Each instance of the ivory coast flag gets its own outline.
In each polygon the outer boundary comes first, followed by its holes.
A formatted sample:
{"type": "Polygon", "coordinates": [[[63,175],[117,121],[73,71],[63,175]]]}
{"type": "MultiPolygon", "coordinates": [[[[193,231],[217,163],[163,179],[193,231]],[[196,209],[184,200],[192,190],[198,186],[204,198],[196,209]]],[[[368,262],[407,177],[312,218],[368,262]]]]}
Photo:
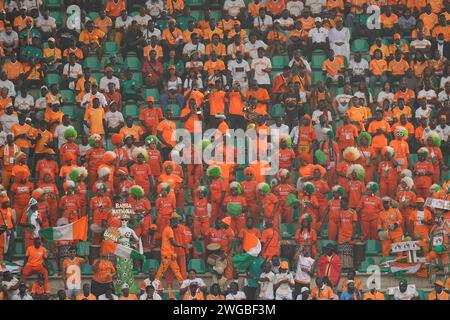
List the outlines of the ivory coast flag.
{"type": "Polygon", "coordinates": [[[126,259],[136,259],[145,260],[145,256],[138,251],[133,249],[133,248],[122,245],[109,240],[104,240],[102,243],[101,255],[113,254],[126,259]]]}
{"type": "Polygon", "coordinates": [[[233,256],[232,261],[234,267],[240,270],[246,270],[255,259],[257,258],[261,251],[261,243],[259,239],[254,235],[246,232],[243,240],[242,249],[246,252],[244,253],[233,256]]]}
{"type": "Polygon", "coordinates": [[[43,229],[39,230],[39,235],[45,239],[50,242],[70,240],[78,240],[85,241],[87,240],[88,222],[88,218],[89,217],[85,216],[77,220],[72,223],[62,226],[43,229]]]}

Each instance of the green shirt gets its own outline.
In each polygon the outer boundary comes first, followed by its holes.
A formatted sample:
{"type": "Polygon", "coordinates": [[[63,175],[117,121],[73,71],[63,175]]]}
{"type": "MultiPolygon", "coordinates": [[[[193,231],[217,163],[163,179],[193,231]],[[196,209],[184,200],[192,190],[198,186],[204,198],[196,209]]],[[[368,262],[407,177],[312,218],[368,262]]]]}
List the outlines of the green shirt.
{"type": "Polygon", "coordinates": [[[25,47],[22,53],[22,58],[26,60],[33,58],[40,59],[44,56],[43,55],[42,49],[31,46],[25,46],[25,47]]]}
{"type": "Polygon", "coordinates": [[[41,34],[40,34],[39,30],[38,30],[34,28],[29,29],[25,28],[20,32],[20,36],[19,36],[21,40],[26,41],[29,36],[30,40],[35,36],[39,38],[41,38],[41,34]]]}
{"type": "Polygon", "coordinates": [[[137,90],[134,89],[133,86],[137,86],[137,84],[135,80],[131,79],[132,80],[125,80],[122,85],[122,94],[136,94],[138,93],[137,90]]]}
{"type": "Polygon", "coordinates": [[[164,62],[163,67],[165,74],[168,74],[168,69],[170,65],[174,65],[176,68],[177,73],[180,74],[182,73],[184,69],[184,65],[182,61],[180,59],[179,61],[175,63],[175,61],[171,59],[170,61],[164,62]]]}
{"type": "Polygon", "coordinates": [[[186,30],[188,26],[191,21],[195,23],[196,21],[196,19],[194,17],[190,16],[184,16],[177,18],[177,25],[182,31],[186,30]]]}

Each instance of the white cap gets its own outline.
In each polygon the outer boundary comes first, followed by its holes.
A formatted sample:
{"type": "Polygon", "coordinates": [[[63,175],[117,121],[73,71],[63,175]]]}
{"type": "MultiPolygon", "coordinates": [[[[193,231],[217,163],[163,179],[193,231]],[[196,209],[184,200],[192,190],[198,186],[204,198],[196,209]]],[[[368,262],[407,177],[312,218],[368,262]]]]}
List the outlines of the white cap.
{"type": "Polygon", "coordinates": [[[322,22],[322,18],[320,17],[316,17],[315,20],[315,22],[322,22]]]}
{"type": "Polygon", "coordinates": [[[392,199],[390,197],[386,196],[382,198],[382,201],[389,201],[392,199]]]}
{"type": "Polygon", "coordinates": [[[301,292],[302,293],[309,291],[311,291],[307,288],[309,287],[302,287],[301,292]]]}
{"type": "Polygon", "coordinates": [[[129,289],[129,285],[126,283],[125,282],[122,286],[122,290],[125,289],[129,289]]]}

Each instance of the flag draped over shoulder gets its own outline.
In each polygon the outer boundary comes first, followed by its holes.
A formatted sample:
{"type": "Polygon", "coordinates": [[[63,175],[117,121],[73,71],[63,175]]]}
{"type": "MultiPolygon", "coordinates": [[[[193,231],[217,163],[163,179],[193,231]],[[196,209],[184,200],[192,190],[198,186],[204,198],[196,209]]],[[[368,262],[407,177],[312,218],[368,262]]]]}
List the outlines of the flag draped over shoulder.
{"type": "Polygon", "coordinates": [[[4,272],[8,271],[8,272],[17,274],[20,273],[21,267],[20,265],[7,261],[0,261],[0,272],[4,272]]]}
{"type": "Polygon", "coordinates": [[[66,225],[55,227],[43,229],[39,231],[39,235],[45,239],[50,242],[61,241],[76,240],[87,241],[88,223],[88,218],[89,217],[85,216],[77,220],[72,223],[66,225]]]}
{"type": "Polygon", "coordinates": [[[257,258],[261,251],[261,243],[259,239],[254,235],[247,232],[244,237],[242,247],[245,253],[240,254],[233,256],[232,261],[234,267],[240,270],[246,270],[255,259],[257,258]]]}
{"type": "Polygon", "coordinates": [[[121,257],[125,259],[136,259],[145,260],[145,256],[138,251],[133,249],[133,248],[122,245],[109,240],[104,240],[102,243],[101,254],[104,255],[113,254],[117,256],[121,257]]]}

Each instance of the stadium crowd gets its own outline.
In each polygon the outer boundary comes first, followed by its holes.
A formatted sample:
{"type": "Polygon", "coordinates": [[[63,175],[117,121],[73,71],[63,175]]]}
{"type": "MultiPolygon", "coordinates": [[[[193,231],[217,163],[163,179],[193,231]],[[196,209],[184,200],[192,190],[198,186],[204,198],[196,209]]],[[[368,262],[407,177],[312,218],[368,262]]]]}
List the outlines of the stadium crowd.
{"type": "Polygon", "coordinates": [[[64,299],[89,300],[150,300],[173,299],[196,300],[311,300],[449,299],[450,285],[450,185],[449,156],[450,46],[450,2],[446,0],[220,0],[149,0],[144,3],[134,0],[4,0],[0,2],[0,160],[1,176],[0,263],[2,274],[0,300],[64,299]],[[174,162],[175,157],[212,146],[215,155],[231,154],[234,159],[241,150],[213,143],[232,129],[252,129],[270,141],[256,144],[258,149],[273,149],[280,168],[276,174],[264,175],[269,165],[263,158],[244,165],[219,161],[198,164],[174,162]],[[388,261],[413,263],[404,252],[392,252],[392,243],[418,241],[421,269],[433,289],[426,293],[404,279],[388,293],[358,279],[358,271],[365,273],[368,265],[388,261]],[[115,285],[119,269],[116,256],[103,254],[102,242],[111,228],[126,230],[132,246],[146,257],[132,262],[134,276],[143,272],[147,278],[140,283],[115,285]],[[49,241],[40,231],[69,225],[88,216],[88,240],[49,241]],[[217,134],[180,151],[172,133],[181,128],[192,134],[215,127],[217,134]],[[245,268],[232,258],[243,253],[247,233],[259,239],[262,251],[245,268]],[[133,215],[113,215],[114,208],[121,203],[131,204],[133,215]],[[51,288],[49,276],[60,275],[65,291],[51,288]],[[200,275],[208,272],[211,276],[210,286],[200,275]],[[357,248],[363,247],[363,258],[357,261],[357,248]],[[368,257],[374,249],[377,262],[368,257]],[[90,277],[90,285],[80,278],[90,277]]]}

